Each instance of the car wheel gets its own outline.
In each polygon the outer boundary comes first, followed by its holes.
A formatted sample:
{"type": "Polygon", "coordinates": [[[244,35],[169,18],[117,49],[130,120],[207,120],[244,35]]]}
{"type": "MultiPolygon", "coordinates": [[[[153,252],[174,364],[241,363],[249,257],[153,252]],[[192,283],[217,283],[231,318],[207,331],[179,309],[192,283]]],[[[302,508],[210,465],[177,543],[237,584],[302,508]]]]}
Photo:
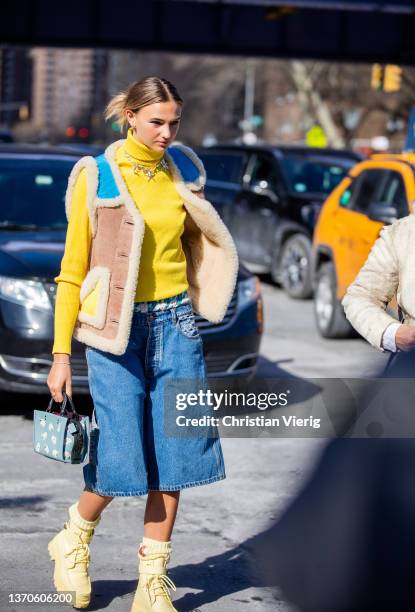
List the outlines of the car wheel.
{"type": "Polygon", "coordinates": [[[283,288],[290,297],[297,299],[305,299],[311,297],[313,292],[312,288],[310,264],[311,252],[311,242],[307,236],[300,234],[293,235],[283,244],[281,254],[279,267],[280,271],[280,281],[283,288]]]}
{"type": "Polygon", "coordinates": [[[345,316],[343,308],[340,302],[337,298],[336,289],[336,278],[334,266],[332,262],[328,262],[321,265],[317,274],[317,279],[314,297],[314,314],[317,327],[321,335],[326,338],[344,338],[353,337],[357,335],[354,329],[348,321],[345,316]]]}

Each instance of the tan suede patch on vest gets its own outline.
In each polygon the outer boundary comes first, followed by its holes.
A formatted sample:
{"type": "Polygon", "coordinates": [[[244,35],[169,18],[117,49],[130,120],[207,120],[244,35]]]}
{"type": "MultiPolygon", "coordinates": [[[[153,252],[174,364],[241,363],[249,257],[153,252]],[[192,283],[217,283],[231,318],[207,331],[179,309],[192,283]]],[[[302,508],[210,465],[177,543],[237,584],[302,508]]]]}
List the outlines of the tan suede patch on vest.
{"type": "Polygon", "coordinates": [[[128,273],[129,258],[131,251],[134,227],[134,220],[124,205],[116,207],[97,207],[97,225],[98,231],[92,241],[90,260],[90,270],[97,266],[103,266],[111,269],[110,290],[105,327],[101,330],[84,322],[77,322],[77,329],[93,330],[96,335],[106,338],[115,338],[120,319],[125,285],[128,273]]]}

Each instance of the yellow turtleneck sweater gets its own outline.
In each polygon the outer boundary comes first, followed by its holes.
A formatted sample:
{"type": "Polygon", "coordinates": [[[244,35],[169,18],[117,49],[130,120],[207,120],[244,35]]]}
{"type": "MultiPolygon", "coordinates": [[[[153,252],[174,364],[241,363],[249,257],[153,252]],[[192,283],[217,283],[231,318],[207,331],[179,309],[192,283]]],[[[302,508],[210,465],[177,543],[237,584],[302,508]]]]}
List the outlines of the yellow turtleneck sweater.
{"type": "MultiPolygon", "coordinates": [[[[143,173],[135,174],[132,164],[126,153],[131,155],[141,164],[154,168],[164,153],[152,149],[134,137],[130,127],[126,140],[117,150],[116,161],[129,191],[145,222],[145,230],[141,253],[139,271],[135,301],[147,301],[158,300],[170,297],[188,289],[186,270],[186,261],[181,242],[186,211],[169,172],[161,170],[150,181],[143,173]]],[[[71,205],[71,212],[66,235],[65,249],[61,264],[60,274],[53,279],[58,283],[56,296],[54,329],[54,341],[52,353],[71,353],[71,339],[80,304],[80,287],[88,271],[88,260],[92,237],[87,207],[87,176],[84,168],[80,173],[74,187],[71,205]]]]}

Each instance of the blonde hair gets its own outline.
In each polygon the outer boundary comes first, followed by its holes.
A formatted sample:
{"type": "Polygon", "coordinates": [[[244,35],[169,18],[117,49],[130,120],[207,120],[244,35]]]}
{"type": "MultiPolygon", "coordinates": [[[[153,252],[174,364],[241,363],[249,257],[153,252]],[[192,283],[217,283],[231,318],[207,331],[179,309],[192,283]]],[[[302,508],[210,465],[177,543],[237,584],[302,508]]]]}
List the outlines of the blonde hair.
{"type": "Polygon", "coordinates": [[[183,101],[174,85],[166,79],[153,76],[147,76],[133,83],[128,86],[127,90],[120,92],[113,96],[106,107],[104,115],[106,120],[115,118],[120,127],[121,133],[127,125],[128,127],[128,121],[125,112],[128,108],[135,112],[152,103],[174,101],[183,106],[183,101]]]}

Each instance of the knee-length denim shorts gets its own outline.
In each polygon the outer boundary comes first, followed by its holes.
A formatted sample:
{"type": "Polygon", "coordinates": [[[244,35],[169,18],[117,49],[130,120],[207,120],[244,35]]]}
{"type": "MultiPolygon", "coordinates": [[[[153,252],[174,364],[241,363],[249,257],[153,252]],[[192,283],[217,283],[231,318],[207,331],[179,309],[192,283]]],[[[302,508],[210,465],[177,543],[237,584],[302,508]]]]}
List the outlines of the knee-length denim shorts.
{"type": "Polygon", "coordinates": [[[174,491],[222,480],[226,477],[222,450],[219,436],[183,437],[167,436],[164,427],[164,388],[169,379],[207,379],[203,350],[203,342],[194,319],[193,309],[187,291],[176,296],[155,302],[135,302],[128,345],[124,354],[117,355],[88,346],[86,352],[90,392],[93,400],[97,429],[91,439],[88,462],[83,468],[85,490],[108,496],[137,496],[146,494],[150,490],[174,491]]]}

